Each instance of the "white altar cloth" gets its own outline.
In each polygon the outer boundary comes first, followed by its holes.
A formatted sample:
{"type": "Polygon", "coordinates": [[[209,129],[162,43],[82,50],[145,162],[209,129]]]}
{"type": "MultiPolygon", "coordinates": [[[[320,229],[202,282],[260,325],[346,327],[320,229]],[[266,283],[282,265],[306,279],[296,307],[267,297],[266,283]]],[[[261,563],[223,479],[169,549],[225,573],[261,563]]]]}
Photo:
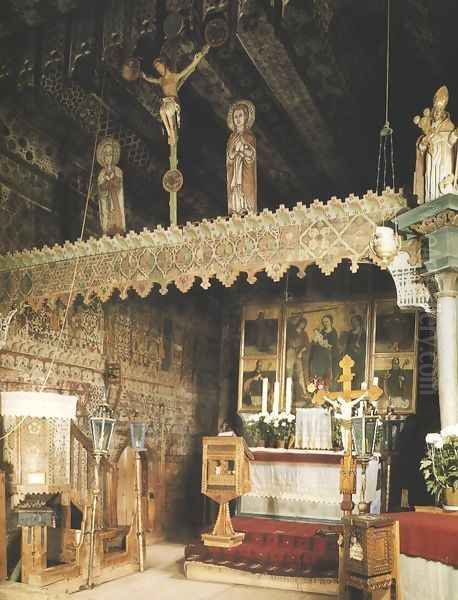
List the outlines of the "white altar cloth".
{"type": "Polygon", "coordinates": [[[401,554],[400,567],[400,573],[401,587],[403,600],[451,600],[457,597],[458,591],[458,569],[442,563],[433,561],[429,561],[419,557],[412,557],[401,554]]]}
{"type": "MultiPolygon", "coordinates": [[[[327,519],[337,520],[341,518],[339,485],[340,481],[340,459],[343,453],[292,450],[252,449],[255,455],[262,455],[263,460],[255,460],[251,462],[251,492],[243,496],[240,503],[240,514],[251,514],[277,517],[327,519]],[[273,460],[264,460],[270,455],[273,460]],[[282,452],[284,457],[282,462],[282,452]]],[[[374,500],[376,496],[377,478],[379,465],[378,458],[374,458],[367,467],[366,500],[374,500]]],[[[361,469],[358,465],[357,474],[357,492],[354,498],[355,505],[360,501],[361,469]]]]}
{"type": "Polygon", "coordinates": [[[322,408],[300,408],[296,410],[296,430],[295,447],[303,449],[315,449],[332,450],[332,425],[330,413],[322,408]]]}

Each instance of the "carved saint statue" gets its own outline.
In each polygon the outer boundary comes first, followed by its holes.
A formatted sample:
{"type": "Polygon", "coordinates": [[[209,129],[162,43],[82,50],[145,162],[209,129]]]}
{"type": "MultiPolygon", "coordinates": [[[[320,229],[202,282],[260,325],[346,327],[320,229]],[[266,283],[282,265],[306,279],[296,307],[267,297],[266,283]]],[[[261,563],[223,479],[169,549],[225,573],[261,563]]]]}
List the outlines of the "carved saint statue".
{"type": "Polygon", "coordinates": [[[153,63],[155,69],[159,74],[161,78],[152,78],[142,73],[143,79],[150,83],[160,85],[163,96],[160,111],[161,118],[168,136],[169,145],[173,145],[177,143],[178,137],[178,130],[180,126],[180,107],[178,95],[178,91],[187,79],[195,70],[200,62],[209,51],[210,46],[205,45],[201,51],[195,54],[194,58],[190,65],[180,72],[176,73],[170,69],[165,58],[160,57],[155,59],[153,63]]]}
{"type": "Polygon", "coordinates": [[[99,174],[98,179],[99,214],[101,227],[104,234],[109,235],[122,234],[126,231],[125,219],[123,185],[123,174],[121,170],[117,165],[120,157],[120,145],[118,141],[111,137],[106,137],[102,139],[97,148],[97,160],[102,168],[99,174]]]}
{"type": "Polygon", "coordinates": [[[417,140],[416,149],[416,165],[414,177],[414,192],[417,196],[419,203],[428,202],[448,193],[458,193],[457,180],[457,148],[458,132],[445,109],[449,98],[447,86],[443,86],[435,92],[432,109],[426,108],[423,112],[423,116],[414,116],[414,123],[419,126],[423,133],[417,140]]]}
{"type": "Polygon", "coordinates": [[[255,108],[252,102],[247,100],[242,100],[237,102],[230,107],[227,120],[228,126],[232,131],[227,143],[226,157],[228,209],[229,214],[245,214],[249,212],[257,213],[257,182],[256,159],[256,141],[251,129],[255,119],[255,108]]]}

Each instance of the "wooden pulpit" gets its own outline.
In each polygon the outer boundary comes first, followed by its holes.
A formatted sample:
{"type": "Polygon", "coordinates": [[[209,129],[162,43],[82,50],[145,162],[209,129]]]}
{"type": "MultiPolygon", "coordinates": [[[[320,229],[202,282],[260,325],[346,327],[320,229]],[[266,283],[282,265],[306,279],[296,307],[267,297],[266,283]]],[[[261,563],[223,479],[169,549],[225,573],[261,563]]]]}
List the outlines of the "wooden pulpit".
{"type": "Polygon", "coordinates": [[[203,446],[202,477],[202,493],[220,504],[219,511],[213,531],[202,535],[202,539],[205,545],[229,548],[236,546],[243,542],[245,534],[235,532],[232,525],[229,509],[229,501],[249,492],[251,488],[250,477],[250,468],[249,461],[252,456],[243,438],[234,436],[219,436],[217,437],[203,437],[203,446]]]}

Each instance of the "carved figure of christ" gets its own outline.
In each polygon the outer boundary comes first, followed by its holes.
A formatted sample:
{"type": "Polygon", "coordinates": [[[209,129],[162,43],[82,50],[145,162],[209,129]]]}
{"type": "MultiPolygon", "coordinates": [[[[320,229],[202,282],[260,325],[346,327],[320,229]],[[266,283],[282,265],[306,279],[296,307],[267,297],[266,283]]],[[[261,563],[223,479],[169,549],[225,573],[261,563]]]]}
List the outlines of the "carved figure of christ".
{"type": "Polygon", "coordinates": [[[163,96],[160,111],[161,118],[168,135],[169,145],[176,145],[178,138],[178,131],[180,124],[180,107],[178,95],[179,90],[186,80],[196,69],[199,63],[209,51],[210,46],[205,45],[201,51],[195,54],[194,58],[190,64],[180,72],[177,73],[169,69],[165,61],[160,58],[155,59],[153,63],[155,69],[159,74],[160,78],[153,78],[142,73],[143,79],[149,83],[160,86],[163,96]]]}
{"type": "Polygon", "coordinates": [[[341,507],[344,514],[350,514],[353,508],[352,496],[356,491],[356,470],[352,454],[351,433],[351,416],[353,407],[365,398],[372,402],[376,401],[383,394],[383,390],[376,385],[372,385],[366,390],[352,390],[352,381],[355,375],[352,372],[352,367],[356,364],[349,355],[345,355],[339,363],[342,373],[338,380],[342,385],[342,391],[332,392],[321,390],[316,393],[313,399],[313,403],[317,405],[321,405],[325,402],[332,404],[335,409],[339,409],[342,416],[342,420],[344,451],[344,457],[341,466],[340,491],[343,497],[341,507]]]}

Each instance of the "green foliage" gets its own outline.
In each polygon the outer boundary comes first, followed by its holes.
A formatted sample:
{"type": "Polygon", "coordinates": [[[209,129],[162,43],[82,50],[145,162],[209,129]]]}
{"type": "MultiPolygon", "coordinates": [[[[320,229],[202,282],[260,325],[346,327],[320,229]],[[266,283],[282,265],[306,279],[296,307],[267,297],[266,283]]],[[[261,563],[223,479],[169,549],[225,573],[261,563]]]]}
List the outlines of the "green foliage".
{"type": "Polygon", "coordinates": [[[246,424],[245,429],[248,435],[253,439],[264,442],[269,446],[273,446],[277,442],[287,442],[295,433],[295,417],[291,414],[281,413],[277,415],[259,413],[251,417],[246,424]]]}
{"type": "Polygon", "coordinates": [[[435,496],[437,503],[440,499],[445,488],[451,488],[458,489],[458,436],[454,434],[450,435],[443,432],[443,434],[429,434],[427,437],[427,452],[425,457],[421,460],[419,468],[422,473],[426,483],[426,487],[427,491],[435,496]]]}

